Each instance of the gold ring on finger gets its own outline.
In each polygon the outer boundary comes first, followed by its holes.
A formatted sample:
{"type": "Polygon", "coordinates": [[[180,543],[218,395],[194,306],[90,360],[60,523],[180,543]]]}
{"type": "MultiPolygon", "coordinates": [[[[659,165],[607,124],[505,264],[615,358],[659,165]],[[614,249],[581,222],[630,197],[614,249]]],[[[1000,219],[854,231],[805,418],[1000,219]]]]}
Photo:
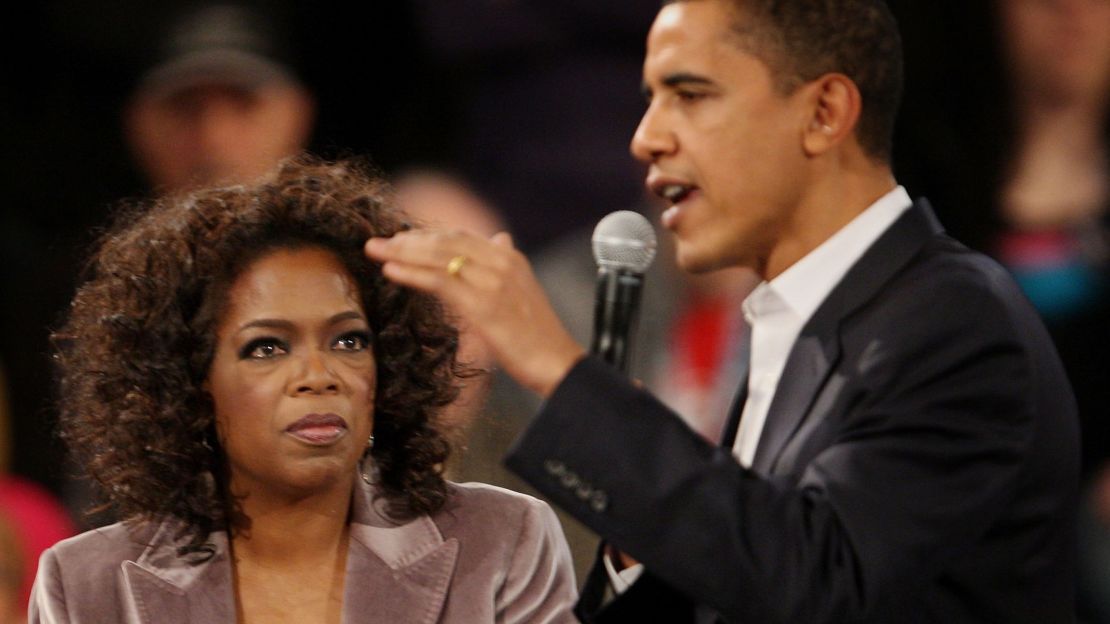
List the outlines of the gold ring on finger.
{"type": "Polygon", "coordinates": [[[448,262],[446,269],[447,274],[452,277],[457,277],[463,266],[468,260],[467,256],[463,255],[457,255],[448,262]]]}

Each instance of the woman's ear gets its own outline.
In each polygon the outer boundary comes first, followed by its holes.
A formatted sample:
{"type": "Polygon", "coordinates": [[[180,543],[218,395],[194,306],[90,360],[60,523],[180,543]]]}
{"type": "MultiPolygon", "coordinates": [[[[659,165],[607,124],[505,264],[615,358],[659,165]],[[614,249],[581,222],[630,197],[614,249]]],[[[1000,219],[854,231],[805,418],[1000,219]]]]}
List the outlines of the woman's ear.
{"type": "Polygon", "coordinates": [[[862,97],[856,84],[847,76],[837,73],[830,73],[822,76],[805,86],[811,91],[811,116],[803,137],[803,149],[808,156],[816,156],[826,153],[844,141],[855,137],[855,132],[862,108],[862,97]]]}

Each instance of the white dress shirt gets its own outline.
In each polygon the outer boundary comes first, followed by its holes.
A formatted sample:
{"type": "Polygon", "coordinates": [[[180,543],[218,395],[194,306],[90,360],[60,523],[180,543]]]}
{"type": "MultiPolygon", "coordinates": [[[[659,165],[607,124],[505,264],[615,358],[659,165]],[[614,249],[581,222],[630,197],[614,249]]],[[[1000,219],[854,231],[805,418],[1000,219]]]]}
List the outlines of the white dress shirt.
{"type": "Polygon", "coordinates": [[[776,389],[790,352],[801,330],[835,287],[869,247],[910,207],[912,201],[904,188],[899,186],[878,200],[819,246],[771,281],[761,283],[743,303],[744,316],[751,329],[751,341],[748,392],[734,446],[733,452],[743,467],[750,467],[776,389]]]}
{"type": "MultiPolygon", "coordinates": [[[[838,283],[869,247],[913,204],[905,188],[898,186],[866,209],[828,239],[773,280],[761,283],[742,304],[744,315],[751,328],[751,342],[748,393],[733,450],[734,455],[745,469],[750,467],[776,389],[790,352],[801,330],[838,283]]],[[[618,571],[606,554],[604,561],[612,587],[617,594],[622,593],[642,574],[643,566],[637,565],[618,571]]]]}

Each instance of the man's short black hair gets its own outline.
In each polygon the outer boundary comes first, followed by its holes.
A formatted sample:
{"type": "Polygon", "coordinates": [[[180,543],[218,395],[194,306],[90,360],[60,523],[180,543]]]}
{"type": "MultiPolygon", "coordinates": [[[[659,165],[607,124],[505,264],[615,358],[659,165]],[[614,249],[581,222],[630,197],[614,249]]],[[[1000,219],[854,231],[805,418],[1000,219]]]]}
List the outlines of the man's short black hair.
{"type": "MultiPolygon", "coordinates": [[[[799,86],[828,73],[840,73],[850,77],[862,94],[862,110],[856,133],[861,146],[872,157],[888,163],[891,157],[893,128],[902,93],[903,73],[902,45],[896,21],[883,0],[714,0],[728,3],[738,15],[733,25],[744,49],[762,60],[770,68],[777,88],[784,93],[791,93],[799,86]]],[[[664,0],[664,5],[693,0],[664,0]]]]}

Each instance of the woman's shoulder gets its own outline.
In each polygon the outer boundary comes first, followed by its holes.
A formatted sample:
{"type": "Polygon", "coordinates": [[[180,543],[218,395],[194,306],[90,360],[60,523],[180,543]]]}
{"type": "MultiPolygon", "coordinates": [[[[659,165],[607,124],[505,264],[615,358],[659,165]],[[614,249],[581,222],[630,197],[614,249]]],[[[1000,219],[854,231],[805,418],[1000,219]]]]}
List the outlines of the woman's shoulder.
{"type": "MultiPolygon", "coordinates": [[[[120,577],[119,572],[124,562],[136,560],[142,555],[153,532],[147,523],[132,524],[119,523],[87,531],[57,543],[43,553],[40,559],[33,591],[31,612],[40,616],[43,621],[53,621],[48,614],[59,609],[65,610],[67,605],[95,605],[104,622],[118,620],[118,604],[111,598],[117,595],[117,584],[120,577]]],[[[41,621],[34,616],[31,621],[41,621]]]]}
{"type": "Polygon", "coordinates": [[[494,485],[476,482],[460,483],[448,482],[448,499],[438,516],[445,512],[451,515],[466,517],[486,517],[497,518],[502,522],[509,521],[511,517],[517,517],[531,519],[553,513],[546,502],[533,496],[494,485]]]}
{"type": "Polygon", "coordinates": [[[48,550],[49,555],[67,567],[102,566],[118,566],[121,561],[137,559],[148,546],[157,526],[147,522],[133,523],[118,522],[104,527],[96,528],[58,542],[48,550]]]}
{"type": "Polygon", "coordinates": [[[478,502],[485,504],[503,505],[509,507],[547,506],[545,502],[538,498],[521,492],[482,482],[448,482],[449,499],[454,499],[458,503],[464,503],[468,504],[478,502]]]}
{"type": "Polygon", "coordinates": [[[447,504],[431,517],[446,540],[458,540],[459,560],[456,566],[457,594],[468,596],[488,595],[493,597],[493,610],[488,620],[550,623],[575,621],[571,613],[576,597],[574,573],[568,547],[556,516],[546,502],[529,495],[482,483],[450,484],[447,504]]]}
{"type": "Polygon", "coordinates": [[[433,519],[445,535],[457,533],[479,533],[500,535],[511,539],[524,531],[535,534],[556,533],[561,537],[558,520],[549,505],[536,497],[489,484],[473,482],[457,483],[448,483],[448,498],[442,509],[433,515],[433,519]]]}

